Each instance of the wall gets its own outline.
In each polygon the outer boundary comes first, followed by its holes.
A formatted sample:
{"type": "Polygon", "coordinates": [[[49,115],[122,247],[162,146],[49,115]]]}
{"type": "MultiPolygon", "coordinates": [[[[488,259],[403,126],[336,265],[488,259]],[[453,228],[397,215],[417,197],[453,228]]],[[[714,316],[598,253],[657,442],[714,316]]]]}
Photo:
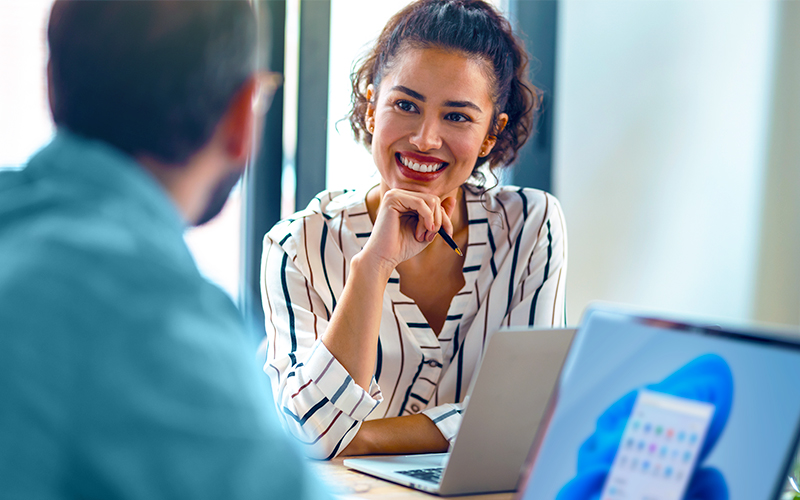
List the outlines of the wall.
{"type": "Polygon", "coordinates": [[[800,45],[800,2],[787,1],[780,4],[779,13],[780,22],[770,129],[769,147],[765,169],[765,186],[761,227],[757,285],[754,292],[755,318],[762,321],[800,325],[800,45]]]}
{"type": "MultiPolygon", "coordinates": [[[[559,16],[555,154],[555,191],[564,206],[569,234],[568,306],[570,322],[577,322],[584,307],[593,300],[609,300],[641,307],[692,315],[740,320],[764,318],[755,305],[756,288],[773,286],[759,279],[759,254],[770,260],[761,244],[762,202],[769,154],[776,165],[784,161],[769,142],[778,3],[763,1],[599,1],[563,0],[559,16]]],[[[781,221],[767,236],[775,236],[789,221],[781,221]]]]}

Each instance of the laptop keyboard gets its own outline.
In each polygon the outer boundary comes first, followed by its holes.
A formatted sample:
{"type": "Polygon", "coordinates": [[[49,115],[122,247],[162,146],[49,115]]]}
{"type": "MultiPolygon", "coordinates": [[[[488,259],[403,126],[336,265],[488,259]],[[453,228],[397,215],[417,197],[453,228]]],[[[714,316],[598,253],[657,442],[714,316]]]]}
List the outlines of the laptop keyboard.
{"type": "Polygon", "coordinates": [[[407,470],[403,470],[395,471],[398,473],[410,476],[419,479],[435,483],[439,482],[444,469],[443,467],[435,467],[431,468],[407,470]]]}

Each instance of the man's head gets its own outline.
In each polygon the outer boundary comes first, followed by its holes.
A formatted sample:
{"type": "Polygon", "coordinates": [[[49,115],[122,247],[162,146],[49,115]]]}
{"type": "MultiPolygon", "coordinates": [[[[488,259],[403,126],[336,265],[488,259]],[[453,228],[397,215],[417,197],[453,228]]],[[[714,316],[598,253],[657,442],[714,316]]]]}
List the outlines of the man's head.
{"type": "MultiPolygon", "coordinates": [[[[253,131],[252,117],[245,116],[259,87],[256,77],[257,23],[249,2],[236,0],[120,1],[56,0],[52,10],[48,30],[50,53],[49,72],[51,108],[56,125],[79,135],[103,141],[148,164],[180,170],[217,139],[225,151],[214,158],[227,164],[244,163],[250,144],[232,144],[229,137],[216,137],[221,129],[235,128],[232,133],[240,135],[253,131]],[[250,130],[240,130],[246,124],[250,130]]],[[[192,215],[193,223],[198,220],[220,184],[230,184],[235,172],[228,167],[208,177],[216,177],[192,215]]],[[[178,173],[163,172],[159,177],[174,179],[178,173]]]]}

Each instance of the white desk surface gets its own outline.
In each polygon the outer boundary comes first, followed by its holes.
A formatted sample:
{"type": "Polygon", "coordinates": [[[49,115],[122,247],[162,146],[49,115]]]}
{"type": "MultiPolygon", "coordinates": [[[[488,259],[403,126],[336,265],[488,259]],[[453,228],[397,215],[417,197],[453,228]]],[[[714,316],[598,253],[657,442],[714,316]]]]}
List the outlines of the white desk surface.
{"type": "Polygon", "coordinates": [[[354,500],[358,499],[365,500],[395,500],[418,499],[432,500],[438,498],[480,500],[512,500],[513,492],[449,497],[440,497],[389,482],[346,468],[341,457],[327,462],[312,462],[312,468],[318,472],[321,478],[329,484],[337,497],[343,500],[354,500]]]}

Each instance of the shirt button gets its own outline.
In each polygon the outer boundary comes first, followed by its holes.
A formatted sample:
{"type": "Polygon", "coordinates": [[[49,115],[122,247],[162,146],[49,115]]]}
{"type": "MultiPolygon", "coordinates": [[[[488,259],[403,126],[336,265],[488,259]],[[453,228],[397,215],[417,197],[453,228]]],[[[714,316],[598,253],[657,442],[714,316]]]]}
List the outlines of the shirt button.
{"type": "Polygon", "coordinates": [[[434,367],[438,367],[439,363],[435,360],[430,360],[428,363],[429,366],[434,367]]]}
{"type": "Polygon", "coordinates": [[[416,404],[412,404],[411,407],[411,409],[413,413],[417,413],[420,411],[420,407],[416,404]]]}

